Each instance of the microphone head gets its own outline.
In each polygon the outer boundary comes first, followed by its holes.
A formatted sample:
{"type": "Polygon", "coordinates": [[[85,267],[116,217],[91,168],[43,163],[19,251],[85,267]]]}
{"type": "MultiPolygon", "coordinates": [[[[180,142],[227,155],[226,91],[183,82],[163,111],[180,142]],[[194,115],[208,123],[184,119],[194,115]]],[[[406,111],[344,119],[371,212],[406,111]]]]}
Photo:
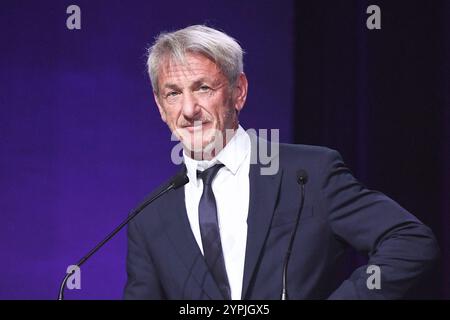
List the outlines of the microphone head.
{"type": "Polygon", "coordinates": [[[183,186],[189,182],[189,178],[187,176],[185,172],[183,172],[183,174],[178,175],[173,179],[172,184],[173,189],[176,189],[182,186],[183,186]]]}
{"type": "Polygon", "coordinates": [[[297,182],[300,184],[306,184],[308,181],[308,175],[306,171],[307,170],[302,169],[298,169],[296,174],[297,178],[297,182]]]}

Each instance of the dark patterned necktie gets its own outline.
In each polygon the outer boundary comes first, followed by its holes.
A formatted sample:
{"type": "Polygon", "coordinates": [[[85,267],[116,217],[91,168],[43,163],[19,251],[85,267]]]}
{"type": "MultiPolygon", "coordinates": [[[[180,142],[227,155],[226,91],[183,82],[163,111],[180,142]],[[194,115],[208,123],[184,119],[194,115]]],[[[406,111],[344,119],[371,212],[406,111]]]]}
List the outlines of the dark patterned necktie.
{"type": "Polygon", "coordinates": [[[212,181],[223,164],[217,164],[201,172],[197,170],[197,176],[203,180],[203,191],[199,205],[199,220],[204,256],[206,262],[221,292],[225,299],[231,299],[231,294],[225,266],[217,215],[217,208],[215,199],[212,188],[212,181]]]}

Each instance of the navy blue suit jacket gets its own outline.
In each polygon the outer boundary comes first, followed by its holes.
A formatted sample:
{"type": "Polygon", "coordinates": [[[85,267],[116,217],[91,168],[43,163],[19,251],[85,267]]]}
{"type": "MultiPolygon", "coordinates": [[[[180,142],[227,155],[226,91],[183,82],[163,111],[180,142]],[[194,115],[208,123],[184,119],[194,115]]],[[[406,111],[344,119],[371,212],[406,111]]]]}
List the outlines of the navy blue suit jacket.
{"type": "MultiPolygon", "coordinates": [[[[296,179],[297,169],[305,169],[308,173],[309,179],[306,186],[305,201],[294,243],[288,271],[288,290],[290,299],[395,299],[403,297],[410,287],[434,264],[439,252],[434,236],[429,228],[391,199],[379,192],[370,190],[356,180],[343,162],[338,152],[327,148],[312,146],[279,144],[280,167],[276,175],[260,175],[261,164],[252,164],[250,170],[250,201],[248,217],[248,229],[242,295],[242,299],[279,299],[282,287],[282,269],[284,257],[300,206],[300,189],[296,179]],[[368,265],[378,265],[381,271],[381,289],[368,289],[366,284],[369,276],[366,265],[356,269],[348,279],[337,285],[333,281],[338,261],[348,246],[367,254],[369,258],[368,265]]],[[[168,193],[149,206],[131,222],[128,228],[128,251],[127,266],[128,278],[124,294],[125,299],[223,299],[205,262],[189,225],[184,200],[184,188],[179,188],[168,193]]]]}

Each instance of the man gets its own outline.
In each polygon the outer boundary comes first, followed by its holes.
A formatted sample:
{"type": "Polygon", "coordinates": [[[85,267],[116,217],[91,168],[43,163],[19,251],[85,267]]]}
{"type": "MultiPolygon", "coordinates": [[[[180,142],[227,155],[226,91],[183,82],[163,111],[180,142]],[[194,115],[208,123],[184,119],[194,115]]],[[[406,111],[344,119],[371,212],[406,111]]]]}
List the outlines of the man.
{"type": "Polygon", "coordinates": [[[432,232],[412,215],[383,194],[367,189],[356,180],[344,164],[338,152],[327,148],[301,145],[272,144],[271,159],[279,161],[279,168],[272,174],[262,174],[262,164],[255,153],[258,147],[267,142],[247,134],[239,124],[238,116],[245,103],[249,84],[243,71],[242,50],[236,41],[224,33],[205,26],[193,26],[171,33],[161,34],[149,51],[148,66],[155,99],[162,119],[183,144],[184,164],[181,169],[190,179],[184,187],[169,192],[150,205],[130,223],[128,231],[128,279],[125,291],[125,299],[279,299],[282,291],[283,262],[293,232],[294,240],[287,272],[287,289],[290,299],[394,299],[403,297],[408,290],[435,262],[439,252],[432,232]],[[369,264],[356,269],[348,279],[336,287],[332,280],[338,260],[348,245],[369,255],[369,264]],[[297,174],[300,169],[309,176],[302,200],[297,174]],[[379,271],[379,280],[374,287],[369,284],[370,270],[379,271]]]}

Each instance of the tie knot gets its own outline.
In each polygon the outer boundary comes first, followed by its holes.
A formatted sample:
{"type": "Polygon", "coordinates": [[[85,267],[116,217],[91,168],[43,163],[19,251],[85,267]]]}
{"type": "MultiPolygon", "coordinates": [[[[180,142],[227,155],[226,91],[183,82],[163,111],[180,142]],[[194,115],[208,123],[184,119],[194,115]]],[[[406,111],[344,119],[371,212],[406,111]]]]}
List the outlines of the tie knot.
{"type": "Polygon", "coordinates": [[[225,166],[224,165],[220,163],[219,163],[203,171],[197,171],[197,177],[202,179],[204,185],[211,185],[211,183],[217,173],[221,167],[225,166]]]}

